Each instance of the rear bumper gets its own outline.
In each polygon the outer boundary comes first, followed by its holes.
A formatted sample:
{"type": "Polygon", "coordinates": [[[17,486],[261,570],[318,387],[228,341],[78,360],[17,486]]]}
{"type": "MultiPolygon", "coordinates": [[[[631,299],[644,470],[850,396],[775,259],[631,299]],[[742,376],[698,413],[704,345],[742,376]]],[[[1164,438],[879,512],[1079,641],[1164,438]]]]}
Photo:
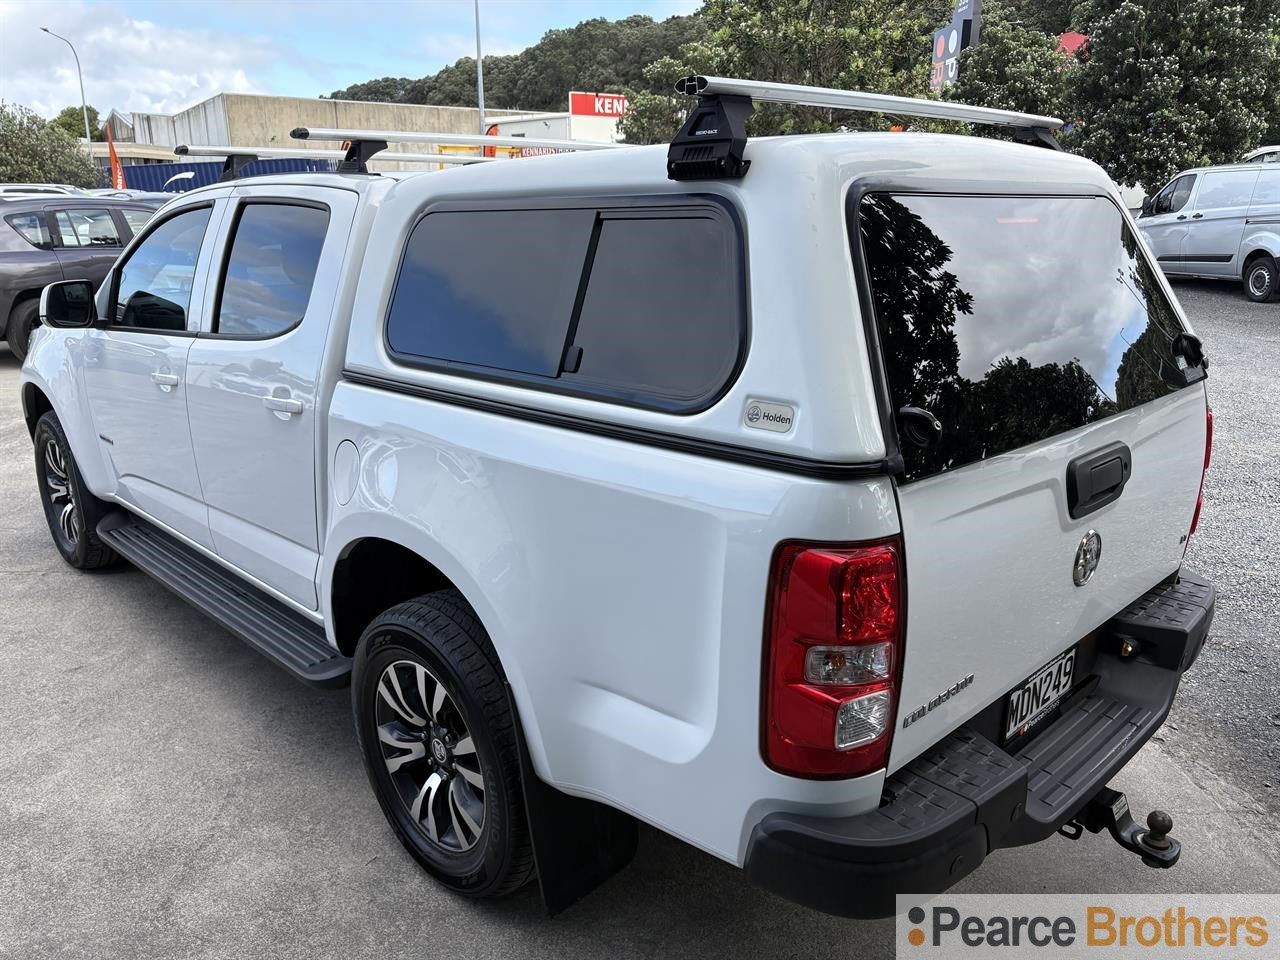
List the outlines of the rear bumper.
{"type": "Polygon", "coordinates": [[[1028,744],[1007,752],[971,726],[961,727],[888,778],[880,808],[854,818],[830,819],[783,813],[771,814],[753,828],[744,869],[752,882],[786,898],[835,915],[869,918],[893,915],[897,893],[940,894],[976,868],[992,850],[1042,841],[1074,818],[1159,728],[1169,711],[1182,673],[1194,663],[1208,635],[1216,594],[1209,582],[1185,568],[1177,579],[1154,588],[1107,623],[1101,635],[1093,676],[1062,705],[1059,717],[1028,744]],[[1121,647],[1127,639],[1137,652],[1122,656],[1121,647]]]}

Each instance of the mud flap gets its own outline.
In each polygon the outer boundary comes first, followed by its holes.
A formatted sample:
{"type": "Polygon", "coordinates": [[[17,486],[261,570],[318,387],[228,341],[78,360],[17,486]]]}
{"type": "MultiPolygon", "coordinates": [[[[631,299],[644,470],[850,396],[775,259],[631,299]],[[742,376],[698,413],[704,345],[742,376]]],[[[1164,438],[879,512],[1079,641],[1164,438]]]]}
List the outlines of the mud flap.
{"type": "Polygon", "coordinates": [[[522,785],[538,880],[547,916],[554,916],[567,909],[622,869],[633,859],[638,844],[638,825],[633,817],[597,801],[567,795],[541,780],[534,770],[509,685],[506,692],[517,720],[517,741],[520,757],[522,785]]]}

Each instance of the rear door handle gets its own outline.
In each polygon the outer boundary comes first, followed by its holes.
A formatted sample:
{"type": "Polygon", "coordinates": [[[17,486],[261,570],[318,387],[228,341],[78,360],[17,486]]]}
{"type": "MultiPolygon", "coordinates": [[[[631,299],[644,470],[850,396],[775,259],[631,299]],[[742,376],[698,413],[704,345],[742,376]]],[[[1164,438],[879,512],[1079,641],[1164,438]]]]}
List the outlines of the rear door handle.
{"type": "Polygon", "coordinates": [[[180,379],[177,375],[157,371],[151,374],[152,381],[166,390],[179,384],[180,379]]]}
{"type": "Polygon", "coordinates": [[[271,396],[263,397],[263,402],[265,407],[270,410],[288,415],[301,414],[303,410],[303,404],[301,400],[271,396]]]}
{"type": "Polygon", "coordinates": [[[1132,473],[1132,459],[1130,449],[1122,442],[1117,441],[1072,460],[1067,467],[1067,492],[1069,515],[1074,519],[1091,513],[1119,498],[1132,473]]]}
{"type": "Polygon", "coordinates": [[[1200,219],[1204,216],[1203,215],[1202,213],[1197,213],[1193,215],[1192,214],[1192,219],[1200,219]]]}

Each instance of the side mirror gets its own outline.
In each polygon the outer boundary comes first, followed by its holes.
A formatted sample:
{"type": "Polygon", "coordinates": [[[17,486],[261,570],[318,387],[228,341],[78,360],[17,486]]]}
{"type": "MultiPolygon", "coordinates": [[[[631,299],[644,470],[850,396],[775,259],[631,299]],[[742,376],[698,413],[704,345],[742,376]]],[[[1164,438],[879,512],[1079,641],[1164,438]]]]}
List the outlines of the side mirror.
{"type": "Polygon", "coordinates": [[[1154,207],[1152,196],[1145,196],[1142,202],[1141,210],[1141,214],[1143,217],[1152,215],[1154,207]]]}
{"type": "Polygon", "coordinates": [[[39,311],[41,323],[54,328],[81,328],[91,326],[97,318],[93,284],[86,280],[73,280],[53,283],[45,287],[41,294],[39,311]]]}

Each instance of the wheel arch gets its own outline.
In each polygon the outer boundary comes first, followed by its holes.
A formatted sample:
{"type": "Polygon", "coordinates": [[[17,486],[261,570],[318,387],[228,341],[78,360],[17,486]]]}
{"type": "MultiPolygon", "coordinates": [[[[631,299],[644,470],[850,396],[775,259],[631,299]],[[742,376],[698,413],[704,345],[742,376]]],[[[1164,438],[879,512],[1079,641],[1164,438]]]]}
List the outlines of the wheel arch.
{"type": "Polygon", "coordinates": [[[27,426],[29,437],[34,438],[35,429],[40,417],[54,409],[52,402],[40,387],[33,382],[24,382],[21,389],[21,397],[24,420],[27,426]]]}
{"type": "Polygon", "coordinates": [[[1250,267],[1252,263],[1262,257],[1269,257],[1276,258],[1277,254],[1264,247],[1256,247],[1247,254],[1242,261],[1241,276],[1242,281],[1246,278],[1250,267]]]}
{"type": "Polygon", "coordinates": [[[548,767],[534,704],[519,648],[513,648],[500,611],[504,605],[528,603],[514,596],[490,596],[483,580],[457,555],[466,551],[453,551],[415,523],[378,511],[360,511],[337,519],[329,533],[318,578],[323,613],[330,642],[343,654],[351,657],[365,628],[378,614],[400,602],[435,590],[456,589],[472,608],[490,638],[517,709],[532,763],[541,776],[547,777],[548,767]]]}
{"type": "Polygon", "coordinates": [[[452,588],[468,595],[435,565],[415,551],[394,540],[378,536],[363,536],[350,541],[338,552],[329,581],[328,597],[333,641],[343,655],[352,657],[364,629],[382,612],[399,603],[424,594],[452,588]]]}
{"type": "Polygon", "coordinates": [[[17,309],[22,305],[34,299],[38,299],[42,292],[43,285],[15,291],[0,321],[0,334],[7,333],[8,327],[17,309]]]}

